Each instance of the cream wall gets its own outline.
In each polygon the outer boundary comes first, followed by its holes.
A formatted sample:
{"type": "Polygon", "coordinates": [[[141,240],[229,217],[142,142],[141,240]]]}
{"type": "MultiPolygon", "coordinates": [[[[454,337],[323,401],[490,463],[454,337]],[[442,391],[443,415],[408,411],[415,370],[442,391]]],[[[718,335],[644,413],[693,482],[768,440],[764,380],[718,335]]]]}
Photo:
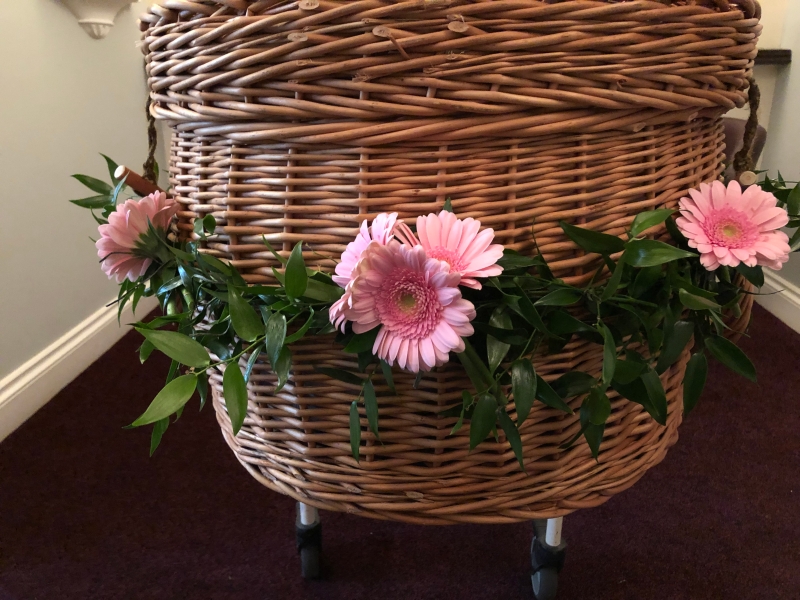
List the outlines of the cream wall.
{"type": "Polygon", "coordinates": [[[105,164],[97,152],[103,152],[126,164],[140,166],[146,154],[145,87],[141,54],[135,47],[139,34],[135,16],[144,10],[143,2],[121,12],[107,39],[93,40],[82,30],[70,12],[53,0],[1,0],[0,5],[0,75],[2,83],[0,98],[0,198],[2,205],[0,257],[0,380],[12,371],[86,319],[116,296],[116,287],[101,273],[90,237],[96,236],[96,227],[89,213],[70,204],[66,200],[94,195],[69,177],[74,172],[106,177],[105,164]]]}
{"type": "Polygon", "coordinates": [[[787,67],[781,68],[776,81],[773,103],[771,109],[772,126],[769,130],[767,143],[765,147],[763,165],[773,170],[779,169],[787,179],[800,180],[800,151],[798,151],[798,142],[800,135],[800,0],[792,0],[787,6],[782,18],[783,28],[779,47],[793,49],[793,64],[787,67]]]}

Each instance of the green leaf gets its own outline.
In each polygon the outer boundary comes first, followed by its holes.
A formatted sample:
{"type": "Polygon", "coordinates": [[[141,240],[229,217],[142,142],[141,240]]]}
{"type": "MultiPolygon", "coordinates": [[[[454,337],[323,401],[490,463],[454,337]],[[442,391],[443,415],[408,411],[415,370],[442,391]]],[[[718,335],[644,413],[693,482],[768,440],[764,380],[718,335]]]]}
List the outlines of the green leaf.
{"type": "Polygon", "coordinates": [[[537,381],[535,370],[529,359],[517,359],[511,366],[512,391],[517,414],[517,422],[520,426],[529,415],[531,408],[536,397],[537,381]]]}
{"type": "Polygon", "coordinates": [[[156,292],[157,296],[161,296],[183,285],[183,281],[180,277],[176,276],[161,285],[156,292]]]}
{"type": "Polygon", "coordinates": [[[165,432],[169,424],[169,418],[167,417],[160,420],[155,423],[153,429],[151,436],[150,453],[151,458],[158,447],[165,432]]]}
{"type": "Polygon", "coordinates": [[[200,409],[201,411],[206,402],[208,394],[208,376],[206,372],[198,373],[198,377],[197,384],[196,388],[200,397],[200,409]]]}
{"type": "Polygon", "coordinates": [[[333,368],[325,367],[319,367],[314,364],[314,369],[318,372],[334,379],[354,385],[361,386],[363,385],[363,379],[351,372],[333,368]]]}
{"type": "Polygon", "coordinates": [[[629,241],[624,256],[624,260],[629,264],[638,268],[657,266],[683,258],[689,258],[696,257],[696,254],[682,250],[674,246],[659,241],[647,239],[629,241]]]}
{"type": "MultiPolygon", "coordinates": [[[[789,241],[790,251],[795,253],[800,247],[800,229],[797,229],[794,233],[789,241]]],[[[763,270],[762,275],[763,277],[763,270]]],[[[756,267],[759,268],[761,267],[756,267]]]]}
{"type": "Polygon", "coordinates": [[[263,344],[259,344],[251,353],[248,359],[246,368],[244,374],[244,378],[245,382],[249,382],[252,371],[257,361],[263,347],[263,344]]]}
{"type": "Polygon", "coordinates": [[[315,312],[313,308],[309,307],[310,315],[302,326],[296,331],[290,335],[287,335],[285,338],[284,344],[288,345],[293,343],[303,338],[303,337],[310,327],[314,318],[315,312]]]}
{"type": "Polygon", "coordinates": [[[369,428],[379,441],[380,437],[378,427],[378,421],[379,417],[377,399],[375,390],[371,380],[367,380],[364,385],[363,391],[364,397],[364,401],[369,428]]]}
{"type": "Polygon", "coordinates": [[[468,339],[465,339],[465,350],[457,355],[477,392],[485,391],[491,388],[494,384],[494,380],[486,365],[478,355],[476,351],[468,339]]]}
{"type": "Polygon", "coordinates": [[[600,387],[595,387],[584,400],[581,408],[581,412],[586,411],[589,422],[595,425],[604,425],[611,413],[611,404],[609,398],[600,387]]]}
{"type": "Polygon", "coordinates": [[[148,359],[155,347],[151,342],[146,339],[141,345],[139,349],[139,355],[140,363],[143,364],[148,359]]]}
{"type": "Polygon", "coordinates": [[[228,264],[210,254],[204,253],[199,253],[196,255],[199,264],[225,275],[232,276],[237,272],[228,264]]]}
{"type": "Polygon", "coordinates": [[[613,382],[614,382],[624,385],[630,384],[640,376],[647,366],[646,363],[642,363],[637,361],[627,360],[617,360],[616,367],[613,382]]]}
{"type": "Polygon", "coordinates": [[[346,345],[344,349],[345,352],[357,354],[363,352],[372,352],[375,340],[380,329],[380,327],[376,327],[371,330],[361,334],[355,334],[346,345]]]}
{"type": "Polygon", "coordinates": [[[283,265],[287,265],[287,260],[279,254],[277,252],[270,243],[269,243],[264,235],[262,235],[262,240],[264,244],[278,261],[283,265]]]}
{"type": "Polygon", "coordinates": [[[306,291],[308,284],[308,277],[302,253],[302,242],[298,242],[292,251],[286,265],[284,286],[287,296],[293,299],[300,298],[306,291]]]}
{"type": "Polygon", "coordinates": [[[375,358],[371,352],[359,352],[357,358],[358,368],[359,372],[365,373],[368,366],[374,362],[375,358]]]}
{"type": "Polygon", "coordinates": [[[586,334],[593,339],[602,340],[602,338],[593,327],[577,319],[565,311],[558,310],[549,315],[548,326],[553,335],[562,336],[575,333],[581,333],[586,334]]]}
{"type": "Polygon", "coordinates": [[[397,394],[393,378],[392,369],[390,364],[383,360],[381,360],[380,363],[381,368],[389,389],[392,394],[397,394]]]}
{"type": "Polygon", "coordinates": [[[557,409],[569,414],[573,414],[573,411],[546,381],[537,374],[536,398],[549,407],[557,409]]]}
{"type": "Polygon", "coordinates": [[[623,251],[625,247],[625,242],[618,237],[571,225],[561,220],[559,224],[567,236],[580,247],[587,252],[608,255],[623,251]]]}
{"type": "Polygon", "coordinates": [[[786,205],[786,209],[789,215],[793,216],[797,216],[800,212],[800,184],[796,184],[792,189],[788,196],[786,205]]]}
{"type": "Polygon", "coordinates": [[[604,340],[602,375],[602,384],[606,387],[610,384],[614,376],[617,359],[617,352],[616,343],[610,329],[604,323],[600,322],[598,328],[602,335],[604,340]]]}
{"type": "Polygon", "coordinates": [[[650,267],[642,268],[637,274],[633,282],[629,287],[628,290],[631,296],[635,298],[639,298],[647,291],[652,288],[661,276],[663,269],[660,265],[650,267]]]}
{"type": "Polygon", "coordinates": [[[74,174],[72,177],[94,192],[108,196],[112,194],[113,190],[112,186],[98,179],[86,175],[74,174]]]}
{"type": "Polygon", "coordinates": [[[657,373],[652,369],[647,369],[640,377],[650,400],[650,405],[653,411],[647,410],[660,425],[666,425],[668,409],[666,394],[661,381],[657,373]]]}
{"type": "Polygon", "coordinates": [[[204,339],[204,345],[222,361],[228,360],[232,356],[231,347],[214,338],[204,339]]]}
{"type": "Polygon", "coordinates": [[[597,459],[602,441],[605,425],[595,425],[590,421],[588,408],[581,407],[580,416],[581,430],[575,438],[576,440],[582,433],[586,440],[591,452],[593,458],[597,459]]]}
{"type": "Polygon", "coordinates": [[[571,398],[588,393],[597,382],[596,379],[587,373],[580,371],[570,371],[553,381],[551,385],[553,390],[562,398],[571,398]]]}
{"type": "Polygon", "coordinates": [[[521,296],[516,307],[512,307],[531,325],[537,330],[546,335],[550,333],[538,311],[530,299],[525,293],[519,285],[518,288],[522,295],[521,296]]]}
{"type": "Polygon", "coordinates": [[[508,249],[504,249],[503,256],[499,259],[497,264],[502,267],[506,271],[510,271],[520,269],[527,269],[537,264],[535,257],[524,256],[513,250],[508,249]]]}
{"type": "Polygon", "coordinates": [[[514,453],[520,465],[520,467],[524,472],[524,465],[523,448],[520,434],[518,430],[518,426],[514,423],[505,411],[499,411],[498,416],[499,422],[514,453]]]}
{"type": "Polygon", "coordinates": [[[291,352],[288,347],[284,346],[281,350],[273,369],[278,376],[278,383],[276,387],[275,392],[281,391],[287,382],[291,368],[292,362],[292,357],[291,352]]]}
{"type": "Polygon", "coordinates": [[[164,330],[152,330],[138,327],[135,329],[147,339],[156,348],[172,359],[193,368],[202,368],[209,365],[210,359],[208,353],[199,342],[181,333],[164,330]]]}
{"type": "Polygon", "coordinates": [[[583,294],[580,290],[572,288],[562,288],[554,290],[535,302],[535,306],[566,306],[575,304],[582,298],[583,294]]]}
{"type": "MultiPolygon", "coordinates": [[[[464,420],[464,411],[462,410],[458,419],[456,423],[451,430],[449,434],[449,435],[453,435],[462,428],[464,420]]],[[[459,407],[454,407],[457,408],[459,407]]]]}
{"type": "Polygon", "coordinates": [[[330,303],[334,302],[340,298],[345,291],[338,286],[326,284],[314,279],[310,278],[307,281],[307,286],[305,291],[303,297],[321,302],[330,303]]]}
{"type": "Polygon", "coordinates": [[[754,365],[741,349],[738,348],[734,343],[723,337],[720,336],[706,337],[705,344],[712,356],[724,365],[735,372],[754,382],[757,382],[756,371],[754,365]]]}
{"type": "Polygon", "coordinates": [[[661,409],[654,404],[642,379],[643,375],[641,375],[629,383],[623,384],[615,380],[612,383],[612,388],[618,393],[625,398],[640,405],[658,422],[665,419],[665,415],[661,414],[661,409]]]}
{"type": "Polygon", "coordinates": [[[95,196],[89,197],[81,199],[70,200],[70,202],[80,207],[90,209],[99,209],[104,207],[110,203],[111,199],[109,195],[99,195],[95,196]]]}
{"type": "MultiPolygon", "coordinates": [[[[760,266],[750,267],[741,262],[736,268],[737,272],[746,278],[750,283],[759,288],[764,286],[764,275],[763,268],[760,266]]],[[[797,236],[800,230],[794,234],[797,236]]]]}
{"type": "Polygon", "coordinates": [[[684,349],[691,339],[694,331],[694,323],[682,320],[674,323],[671,327],[665,328],[665,336],[661,353],[658,360],[656,368],[656,372],[660,374],[677,361],[684,349]]]}
{"type": "Polygon", "coordinates": [[[616,292],[620,285],[624,271],[625,263],[623,260],[619,260],[616,265],[612,274],[605,286],[601,295],[600,300],[604,302],[610,299],[616,292]]]}
{"type": "Polygon", "coordinates": [[[191,373],[176,378],[171,381],[160,391],[144,413],[132,423],[130,427],[136,427],[157,422],[171,415],[187,403],[196,389],[197,378],[196,374],[191,373]]]}
{"type": "Polygon", "coordinates": [[[452,213],[454,212],[452,206],[450,197],[447,197],[443,206],[442,211],[444,212],[448,212],[452,213]]]}
{"type": "Polygon", "coordinates": [[[470,451],[485,439],[495,426],[497,415],[497,403],[494,397],[487,394],[482,394],[478,399],[470,423],[470,442],[469,449],[470,451]]]}
{"type": "Polygon", "coordinates": [[[105,160],[107,167],[110,179],[115,182],[117,181],[115,176],[115,172],[119,165],[115,161],[104,154],[100,153],[101,157],[105,160]]]}
{"type": "Polygon", "coordinates": [[[203,227],[209,234],[213,234],[216,228],[216,219],[212,214],[208,214],[203,217],[202,221],[203,227]]]}
{"type": "Polygon", "coordinates": [[[281,350],[285,343],[287,328],[286,318],[284,314],[275,312],[271,314],[266,324],[265,333],[266,331],[266,351],[274,370],[281,350]]]}
{"type": "Polygon", "coordinates": [[[603,437],[605,425],[597,425],[587,422],[583,431],[584,438],[585,438],[590,449],[592,456],[596,461],[598,457],[603,437]]]}
{"type": "Polygon", "coordinates": [[[125,180],[120,180],[115,186],[111,195],[109,205],[104,213],[110,214],[110,212],[114,210],[116,205],[118,201],[119,195],[126,186],[125,180]]]}
{"type": "Polygon", "coordinates": [[[223,391],[227,409],[231,422],[234,436],[238,433],[244,422],[247,411],[247,389],[244,377],[239,367],[234,361],[227,365],[223,375],[223,391]]]}
{"type": "Polygon", "coordinates": [[[679,291],[679,298],[683,306],[691,310],[719,310],[721,309],[720,305],[704,297],[692,294],[681,288],[679,291]]]}
{"type": "Polygon", "coordinates": [[[260,336],[263,330],[262,322],[254,308],[243,298],[240,291],[235,286],[228,286],[228,305],[230,313],[231,322],[236,333],[240,338],[248,342],[252,342],[260,336]]]}
{"type": "Polygon", "coordinates": [[[479,322],[473,321],[473,325],[474,329],[494,338],[498,341],[508,345],[517,346],[525,345],[528,340],[528,336],[522,335],[517,331],[512,329],[505,329],[479,322]]]}
{"type": "Polygon", "coordinates": [[[361,427],[360,423],[360,419],[358,411],[357,401],[353,400],[350,407],[349,423],[350,431],[350,439],[352,455],[357,462],[360,462],[361,427]]]}
{"type": "Polygon", "coordinates": [[[539,254],[533,258],[536,269],[536,271],[542,279],[549,281],[553,281],[555,278],[545,258],[540,254],[539,254]]]}
{"type": "Polygon", "coordinates": [[[683,395],[684,414],[687,416],[696,405],[701,395],[706,382],[708,367],[707,360],[703,351],[692,355],[687,366],[683,382],[684,386],[683,395]]]}
{"type": "Polygon", "coordinates": [[[659,209],[641,213],[636,216],[631,227],[630,234],[632,238],[638,237],[642,233],[647,230],[666,221],[676,211],[671,209],[659,209]]]}
{"type": "MultiPolygon", "coordinates": [[[[510,345],[499,340],[493,336],[489,335],[486,342],[487,346],[487,354],[489,369],[490,373],[494,373],[510,349],[510,345]]],[[[490,326],[505,330],[512,330],[512,321],[504,306],[500,306],[492,314],[489,321],[490,326]]]]}

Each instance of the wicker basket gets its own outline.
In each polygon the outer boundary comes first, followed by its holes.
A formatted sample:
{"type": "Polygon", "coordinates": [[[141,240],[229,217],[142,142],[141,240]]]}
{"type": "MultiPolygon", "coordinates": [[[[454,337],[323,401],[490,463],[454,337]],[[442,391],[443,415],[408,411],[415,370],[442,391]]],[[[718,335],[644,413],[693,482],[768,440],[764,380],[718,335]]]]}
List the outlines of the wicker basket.
{"type": "MultiPolygon", "coordinates": [[[[205,250],[231,262],[249,282],[271,282],[275,260],[262,243],[262,235],[286,255],[297,241],[307,242],[306,262],[329,270],[362,221],[386,210],[410,217],[440,209],[449,197],[458,216],[472,216],[495,229],[500,243],[524,253],[534,253],[534,238],[556,274],[575,284],[587,280],[594,258],[578,251],[557,226],[559,219],[619,235],[641,210],[674,206],[687,189],[719,176],[723,154],[722,112],[744,104],[759,31],[759,6],[752,0],[632,1],[558,0],[256,0],[163,0],[142,19],[153,115],[174,127],[169,177],[182,208],[179,227],[190,236],[194,219],[211,213],[220,225],[205,250]]],[[[360,465],[349,454],[348,409],[356,389],[313,372],[313,364],[355,369],[354,360],[325,336],[293,345],[295,369],[284,391],[274,394],[275,378],[259,360],[250,382],[249,415],[239,436],[232,437],[218,375],[212,378],[215,406],[226,439],[242,462],[265,486],[317,507],[418,523],[503,522],[558,516],[600,503],[634,483],[676,441],[685,356],[662,376],[670,404],[667,427],[658,426],[640,406],[615,397],[598,462],[593,460],[585,443],[560,447],[579,430],[578,419],[537,404],[521,429],[527,473],[521,472],[505,439],[486,441],[469,454],[467,427],[450,437],[454,419],[441,416],[471,384],[456,363],[424,376],[416,390],[411,375],[396,373],[396,396],[378,384],[382,445],[364,428],[360,465]]],[[[574,340],[558,355],[535,359],[538,372],[550,379],[572,369],[600,371],[600,347],[574,340]]]]}

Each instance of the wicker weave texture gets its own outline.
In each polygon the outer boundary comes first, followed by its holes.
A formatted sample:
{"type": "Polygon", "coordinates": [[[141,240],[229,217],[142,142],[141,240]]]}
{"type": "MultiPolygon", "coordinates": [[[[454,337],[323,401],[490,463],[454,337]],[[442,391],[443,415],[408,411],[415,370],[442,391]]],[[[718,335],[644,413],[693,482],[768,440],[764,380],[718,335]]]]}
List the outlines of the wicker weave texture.
{"type": "Polygon", "coordinates": [[[391,209],[408,218],[440,208],[448,196],[459,215],[476,217],[497,230],[500,241],[520,251],[533,251],[533,234],[560,276],[578,275],[585,261],[565,239],[556,222],[563,219],[619,234],[637,211],[671,204],[689,187],[714,178],[723,149],[718,115],[743,103],[759,30],[756,3],[715,2],[693,2],[688,6],[670,6],[657,2],[424,1],[189,2],[168,0],[144,19],[147,66],[155,116],[169,120],[176,129],[170,171],[176,194],[187,210],[181,214],[181,226],[189,234],[194,217],[212,213],[222,225],[208,247],[221,257],[231,259],[249,282],[270,282],[275,261],[260,242],[262,235],[286,254],[298,240],[308,242],[307,262],[316,263],[338,256],[362,220],[391,209]]]}
{"type": "MultiPolygon", "coordinates": [[[[580,508],[596,506],[636,482],[647,469],[661,461],[677,437],[677,428],[681,420],[681,382],[689,352],[662,376],[669,407],[667,426],[658,425],[640,406],[610,393],[612,408],[598,462],[594,461],[583,439],[566,450],[561,447],[579,432],[580,397],[568,402],[577,413],[571,416],[537,403],[520,429],[527,471],[523,473],[501,431],[499,441],[489,438],[470,453],[468,425],[450,436],[456,418],[441,416],[443,410],[461,402],[461,391],[471,387],[463,369],[453,364],[423,376],[416,390],[412,374],[395,373],[396,396],[380,377],[373,380],[379,397],[381,443],[368,431],[366,417],[361,406],[362,436],[361,461],[357,464],[349,452],[349,405],[359,388],[316,373],[312,365],[357,369],[354,359],[342,354],[331,338],[319,338],[294,345],[296,366],[284,392],[273,394],[276,376],[259,360],[251,377],[248,416],[238,436],[233,438],[223,398],[221,373],[212,374],[211,383],[215,406],[224,435],[242,463],[267,487],[323,509],[352,512],[371,517],[426,524],[473,523],[498,523],[563,515],[580,508]]],[[[602,347],[576,340],[563,353],[535,361],[538,372],[549,381],[570,370],[601,371],[602,347]]],[[[516,419],[513,404],[509,408],[512,419],[516,419]]]]}
{"type": "MultiPolygon", "coordinates": [[[[390,210],[407,219],[440,209],[448,197],[459,217],[475,217],[494,229],[499,242],[528,255],[541,250],[557,276],[576,284],[587,280],[595,259],[578,250],[560,231],[560,219],[619,236],[641,210],[674,206],[687,189],[719,176],[724,145],[720,114],[745,102],[759,31],[759,5],[752,0],[633,1],[543,0],[163,0],[141,19],[153,115],[174,128],[169,169],[173,192],[183,206],[178,226],[190,237],[194,219],[211,213],[219,223],[205,250],[231,262],[250,283],[271,283],[278,263],[263,244],[264,237],[286,257],[297,241],[303,241],[305,263],[330,270],[362,220],[390,210]]],[[[577,419],[538,405],[522,428],[527,474],[520,472],[506,441],[489,441],[467,454],[466,430],[448,438],[454,420],[437,415],[471,387],[457,363],[424,377],[416,391],[411,377],[396,372],[398,395],[378,387],[383,445],[374,442],[365,428],[360,466],[350,456],[347,410],[356,390],[313,373],[312,364],[356,369],[353,360],[324,337],[294,345],[294,369],[289,386],[276,395],[268,366],[257,363],[251,383],[248,418],[238,438],[232,439],[218,377],[213,379],[215,404],[226,438],[244,464],[264,485],[319,507],[422,523],[500,522],[555,515],[598,504],[627,487],[664,456],[679,426],[683,360],[664,375],[671,410],[667,428],[656,425],[638,405],[616,398],[598,463],[592,460],[584,442],[566,451],[559,446],[577,431],[577,419]]],[[[575,368],[600,371],[598,347],[574,340],[560,356],[537,359],[537,370],[551,378],[575,368]]]]}

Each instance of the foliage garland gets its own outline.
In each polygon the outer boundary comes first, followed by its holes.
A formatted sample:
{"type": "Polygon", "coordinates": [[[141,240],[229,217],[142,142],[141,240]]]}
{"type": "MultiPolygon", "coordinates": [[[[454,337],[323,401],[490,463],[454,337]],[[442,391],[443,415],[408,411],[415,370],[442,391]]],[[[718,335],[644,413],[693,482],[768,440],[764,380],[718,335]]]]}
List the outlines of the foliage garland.
{"type": "MultiPolygon", "coordinates": [[[[676,362],[691,343],[691,353],[684,379],[683,412],[691,412],[705,385],[709,355],[742,376],[755,381],[755,368],[745,354],[726,337],[725,313],[738,316],[740,296],[750,293],[743,280],[759,288],[765,283],[762,266],[706,270],[674,221],[674,210],[660,209],[637,214],[624,239],[561,222],[565,235],[586,252],[600,256],[599,264],[586,287],[575,286],[555,277],[541,253],[529,258],[506,248],[499,262],[503,274],[489,278],[481,290],[464,290],[464,297],[475,305],[474,335],[465,341],[465,350],[458,354],[475,389],[463,391],[463,403],[442,413],[458,419],[452,433],[470,421],[470,450],[500,427],[524,469],[520,428],[535,401],[571,414],[567,399],[584,396],[579,413],[581,430],[567,445],[583,436],[596,459],[611,410],[608,390],[642,406],[661,426],[667,423],[667,399],[659,375],[676,362]],[[575,335],[603,346],[602,372],[598,377],[582,371],[571,371],[548,383],[536,371],[531,359],[535,353],[558,353],[575,335]],[[664,224],[673,244],[644,236],[664,224]],[[506,408],[512,397],[518,419],[514,423],[506,408]]],[[[247,408],[247,383],[258,356],[264,352],[278,378],[277,393],[287,382],[292,365],[291,344],[306,336],[334,333],[327,310],[344,292],[326,272],[305,266],[300,241],[286,258],[262,240],[282,266],[272,270],[278,285],[248,285],[234,267],[202,251],[199,243],[215,232],[216,220],[210,214],[193,225],[198,241],[185,241],[149,226],[139,248],[153,260],[142,276],[121,283],[117,300],[119,315],[129,302],[135,310],[141,298],[156,296],[164,315],[133,325],[144,338],[138,353],[142,363],[157,349],[172,359],[165,386],[131,427],[153,425],[150,453],[155,451],[174,414],[176,419],[197,390],[202,408],[208,396],[208,369],[223,367],[223,391],[235,435],[243,425],[247,408]],[[241,357],[249,356],[244,370],[238,365],[241,357]]],[[[360,395],[350,403],[351,452],[358,461],[362,434],[358,405],[363,402],[369,428],[379,440],[378,400],[372,380],[382,376],[393,391],[392,367],[371,353],[378,329],[355,335],[349,327],[335,338],[345,351],[358,356],[359,373],[320,367],[316,370],[336,379],[360,386],[360,395]]],[[[99,225],[105,225],[127,187],[125,180],[115,177],[116,163],[104,155],[112,183],[81,175],[73,176],[97,195],[71,202],[90,211],[99,225]]],[[[792,252],[800,248],[800,184],[790,187],[779,174],[777,179],[765,178],[760,187],[774,195],[790,216],[792,252]]]]}

